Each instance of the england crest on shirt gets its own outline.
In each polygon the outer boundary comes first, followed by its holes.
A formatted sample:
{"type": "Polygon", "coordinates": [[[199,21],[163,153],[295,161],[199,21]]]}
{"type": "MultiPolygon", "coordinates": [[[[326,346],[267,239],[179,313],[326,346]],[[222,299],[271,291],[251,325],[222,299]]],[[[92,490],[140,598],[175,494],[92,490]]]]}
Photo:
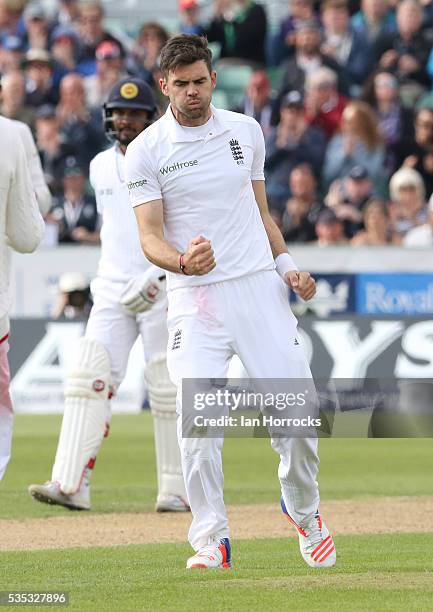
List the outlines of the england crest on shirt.
{"type": "Polygon", "coordinates": [[[229,143],[230,144],[230,148],[234,159],[238,165],[244,165],[244,158],[242,150],[237,139],[231,139],[229,143]]]}

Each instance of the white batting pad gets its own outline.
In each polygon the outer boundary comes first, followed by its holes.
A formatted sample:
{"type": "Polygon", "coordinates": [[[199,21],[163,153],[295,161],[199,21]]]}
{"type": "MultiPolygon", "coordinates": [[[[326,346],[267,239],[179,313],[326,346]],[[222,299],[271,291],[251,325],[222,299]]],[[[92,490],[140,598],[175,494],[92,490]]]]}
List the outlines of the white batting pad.
{"type": "Polygon", "coordinates": [[[75,367],[68,373],[65,385],[65,406],[55,462],[53,467],[52,480],[60,483],[62,491],[66,494],[73,494],[78,490],[84,469],[90,459],[96,456],[103,439],[106,425],[109,421],[110,413],[109,400],[111,369],[108,354],[104,347],[96,341],[82,338],[79,342],[75,367]]]}
{"type": "Polygon", "coordinates": [[[180,453],[177,438],[176,389],[170,380],[167,368],[165,355],[161,355],[150,362],[147,366],[145,373],[149,394],[149,401],[154,421],[154,432],[156,453],[158,484],[158,494],[178,495],[186,499],[186,495],[181,465],[180,453]]]}

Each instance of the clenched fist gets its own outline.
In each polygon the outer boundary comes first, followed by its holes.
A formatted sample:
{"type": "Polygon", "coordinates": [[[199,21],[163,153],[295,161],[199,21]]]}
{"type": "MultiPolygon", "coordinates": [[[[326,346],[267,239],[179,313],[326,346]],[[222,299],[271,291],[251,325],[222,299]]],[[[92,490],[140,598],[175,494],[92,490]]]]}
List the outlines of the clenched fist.
{"type": "Polygon", "coordinates": [[[316,285],[315,281],[308,272],[299,272],[294,270],[288,272],[284,275],[284,279],[287,285],[298,295],[304,300],[309,300],[314,297],[316,290],[316,285]]]}
{"type": "Polygon", "coordinates": [[[210,241],[202,236],[198,236],[192,240],[183,256],[184,272],[189,275],[203,275],[208,273],[215,268],[216,264],[214,257],[214,253],[210,241]]]}

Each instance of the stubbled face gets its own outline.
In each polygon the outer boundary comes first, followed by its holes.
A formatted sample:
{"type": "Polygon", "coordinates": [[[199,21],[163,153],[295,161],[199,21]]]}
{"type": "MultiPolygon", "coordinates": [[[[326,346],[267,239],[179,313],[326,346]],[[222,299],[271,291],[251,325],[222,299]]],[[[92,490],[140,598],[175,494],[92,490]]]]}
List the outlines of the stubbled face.
{"type": "Polygon", "coordinates": [[[117,138],[120,144],[124,146],[128,146],[148,124],[149,120],[149,115],[148,111],[142,109],[124,108],[119,108],[117,109],[113,109],[112,119],[114,128],[117,134],[117,138]]]}
{"type": "Polygon", "coordinates": [[[216,73],[213,71],[210,73],[204,60],[199,60],[192,64],[177,67],[174,71],[170,71],[167,78],[160,78],[160,86],[163,94],[169,97],[171,106],[176,117],[181,125],[199,125],[207,120],[209,115],[209,107],[211,100],[213,91],[216,85],[216,73]]]}

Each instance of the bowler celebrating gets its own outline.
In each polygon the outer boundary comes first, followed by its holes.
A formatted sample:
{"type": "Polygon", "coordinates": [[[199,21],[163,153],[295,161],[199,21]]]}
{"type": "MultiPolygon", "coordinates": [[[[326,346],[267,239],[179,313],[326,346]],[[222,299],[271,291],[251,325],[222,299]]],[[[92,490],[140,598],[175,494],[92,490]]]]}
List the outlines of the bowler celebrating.
{"type": "MultiPolygon", "coordinates": [[[[136,213],[143,251],[151,262],[167,271],[169,341],[168,346],[168,365],[170,376],[177,387],[178,433],[187,494],[193,517],[188,539],[196,552],[187,562],[187,568],[231,567],[229,528],[223,499],[222,438],[182,438],[181,425],[182,378],[226,378],[230,358],[237,353],[251,378],[311,378],[309,365],[296,337],[297,322],[289,308],[286,284],[307,301],[315,295],[315,283],[307,272],[299,272],[288,252],[282,236],[269,214],[266,198],[263,169],[265,154],[264,141],[259,124],[250,117],[216,108],[210,104],[216,81],[206,40],[194,35],[179,35],[170,39],[161,52],[161,90],[171,100],[165,115],[137,137],[126,151],[126,173],[130,188],[130,199],[136,213]]],[[[283,510],[298,531],[302,556],[311,567],[327,567],[335,564],[336,556],[334,543],[319,513],[317,438],[272,438],[272,446],[280,456],[279,477],[281,485],[283,510]]]]}

